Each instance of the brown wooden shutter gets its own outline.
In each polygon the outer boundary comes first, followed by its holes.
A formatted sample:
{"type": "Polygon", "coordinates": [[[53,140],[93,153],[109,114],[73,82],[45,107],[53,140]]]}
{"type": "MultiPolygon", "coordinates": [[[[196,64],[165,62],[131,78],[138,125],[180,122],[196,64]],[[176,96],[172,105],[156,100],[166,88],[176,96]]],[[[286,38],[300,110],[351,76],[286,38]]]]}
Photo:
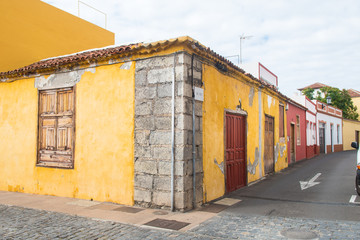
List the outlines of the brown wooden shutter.
{"type": "Polygon", "coordinates": [[[73,157],[74,135],[74,92],[72,88],[66,88],[68,89],[47,90],[39,92],[39,119],[38,160],[37,165],[50,167],[73,168],[73,157]]]}
{"type": "Polygon", "coordinates": [[[280,105],[279,106],[279,137],[284,137],[284,106],[280,105]]]}

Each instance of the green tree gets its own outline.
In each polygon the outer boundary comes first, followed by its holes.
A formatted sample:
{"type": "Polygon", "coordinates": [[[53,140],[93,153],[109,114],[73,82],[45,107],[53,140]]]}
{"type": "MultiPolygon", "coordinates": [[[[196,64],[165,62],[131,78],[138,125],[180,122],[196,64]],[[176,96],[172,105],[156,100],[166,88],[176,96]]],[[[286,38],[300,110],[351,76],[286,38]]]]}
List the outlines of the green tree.
{"type": "Polygon", "coordinates": [[[357,111],[357,107],[354,105],[352,100],[347,90],[343,89],[344,90],[337,89],[339,88],[328,87],[324,87],[320,89],[323,94],[324,92],[325,97],[323,99],[322,97],[318,95],[317,100],[318,100],[324,103],[327,103],[326,98],[329,96],[331,99],[331,105],[342,110],[343,112],[343,117],[347,119],[351,119],[356,120],[358,119],[359,115],[356,111],[357,111]]]}
{"type": "Polygon", "coordinates": [[[314,89],[310,88],[307,88],[302,90],[303,95],[304,95],[310,99],[311,100],[315,99],[314,98],[314,89]]]}

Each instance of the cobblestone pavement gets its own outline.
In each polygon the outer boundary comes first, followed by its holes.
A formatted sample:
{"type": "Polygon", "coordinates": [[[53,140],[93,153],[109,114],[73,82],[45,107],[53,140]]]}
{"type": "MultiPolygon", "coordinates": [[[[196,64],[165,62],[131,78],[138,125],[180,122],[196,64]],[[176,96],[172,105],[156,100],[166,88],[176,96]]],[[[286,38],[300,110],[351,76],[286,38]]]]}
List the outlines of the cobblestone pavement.
{"type": "Polygon", "coordinates": [[[31,209],[19,207],[0,205],[0,239],[145,239],[258,239],[285,239],[289,238],[306,239],[360,239],[360,222],[338,221],[331,221],[307,219],[295,219],[276,217],[252,216],[237,216],[226,213],[222,213],[203,223],[197,227],[187,232],[174,231],[158,229],[141,226],[129,225],[107,221],[93,219],[40,210],[31,209]]]}

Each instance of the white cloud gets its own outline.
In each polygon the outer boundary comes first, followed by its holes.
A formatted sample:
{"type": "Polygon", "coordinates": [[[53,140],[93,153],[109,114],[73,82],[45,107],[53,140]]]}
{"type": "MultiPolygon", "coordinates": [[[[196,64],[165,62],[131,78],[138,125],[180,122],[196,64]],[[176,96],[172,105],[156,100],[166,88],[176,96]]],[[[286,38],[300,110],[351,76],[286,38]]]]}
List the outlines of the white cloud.
{"type": "MultiPolygon", "coordinates": [[[[354,88],[360,90],[359,78],[360,74],[360,69],[357,65],[360,61],[360,0],[321,0],[317,1],[309,0],[228,0],[224,1],[212,0],[203,1],[189,0],[178,1],[158,0],[137,0],[127,1],[105,0],[81,0],[84,2],[106,13],[108,18],[108,29],[116,34],[116,44],[154,41],[187,35],[192,37],[224,56],[239,55],[239,35],[244,34],[253,38],[242,41],[242,53],[244,62],[249,61],[258,61],[262,63],[279,77],[280,90],[286,94],[290,95],[298,88],[314,83],[319,82],[341,88],[354,88]]],[[[48,0],[47,2],[77,16],[78,1],[74,0],[48,0]]],[[[87,20],[104,27],[104,17],[83,5],[80,5],[81,16],[87,20]]],[[[237,63],[237,58],[231,58],[235,63],[237,63]]]]}

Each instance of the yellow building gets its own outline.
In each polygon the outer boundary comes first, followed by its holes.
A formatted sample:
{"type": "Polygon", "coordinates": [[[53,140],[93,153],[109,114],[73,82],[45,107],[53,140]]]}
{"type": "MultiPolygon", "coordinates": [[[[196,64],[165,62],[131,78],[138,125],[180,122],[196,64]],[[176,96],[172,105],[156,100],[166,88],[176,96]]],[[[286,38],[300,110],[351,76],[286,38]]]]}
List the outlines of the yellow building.
{"type": "Polygon", "coordinates": [[[345,119],[343,119],[343,142],[344,150],[354,150],[351,146],[351,142],[357,141],[358,143],[359,141],[360,125],[360,121],[345,119]]]}
{"type": "Polygon", "coordinates": [[[349,89],[347,90],[350,96],[351,97],[354,104],[357,108],[357,112],[359,115],[358,121],[359,119],[360,121],[360,92],[356,90],[352,89],[349,89]]]}
{"type": "Polygon", "coordinates": [[[0,74],[0,176],[0,190],[52,195],[151,207],[165,207],[181,210],[190,209],[205,202],[211,201],[261,178],[267,174],[279,171],[288,166],[286,143],[285,113],[286,97],[279,93],[276,88],[248,74],[221,56],[189,37],[182,37],[148,44],[138,44],[99,49],[37,62],[29,66],[0,74]]]}
{"type": "Polygon", "coordinates": [[[22,67],[45,58],[73,53],[89,49],[102,47],[114,44],[114,33],[106,30],[70,14],[45,3],[39,0],[18,0],[14,1],[0,1],[0,26],[1,30],[0,47],[1,56],[0,61],[0,72],[8,71],[22,67]]]}

